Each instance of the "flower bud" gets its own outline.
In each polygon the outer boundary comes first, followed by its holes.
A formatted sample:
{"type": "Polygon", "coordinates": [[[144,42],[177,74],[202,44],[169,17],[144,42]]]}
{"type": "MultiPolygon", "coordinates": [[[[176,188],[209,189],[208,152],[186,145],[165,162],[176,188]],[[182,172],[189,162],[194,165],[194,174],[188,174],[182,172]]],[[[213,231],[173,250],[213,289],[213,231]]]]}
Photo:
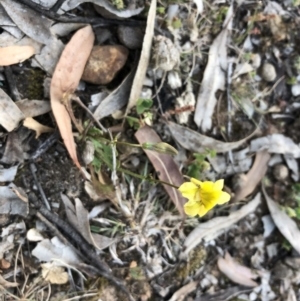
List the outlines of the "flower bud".
{"type": "Polygon", "coordinates": [[[170,145],[164,142],[154,143],[149,143],[147,142],[142,144],[142,148],[146,150],[150,150],[155,151],[159,153],[167,154],[172,155],[177,155],[178,153],[176,149],[170,145]]]}

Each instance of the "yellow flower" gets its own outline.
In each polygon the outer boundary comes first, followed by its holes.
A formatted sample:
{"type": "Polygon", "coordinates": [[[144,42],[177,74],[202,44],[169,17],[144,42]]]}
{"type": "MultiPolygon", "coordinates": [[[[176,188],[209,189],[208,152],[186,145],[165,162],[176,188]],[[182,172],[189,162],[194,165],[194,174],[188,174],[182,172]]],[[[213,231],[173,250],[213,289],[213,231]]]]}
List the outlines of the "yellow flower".
{"type": "Polygon", "coordinates": [[[222,179],[215,182],[207,181],[202,182],[194,178],[191,178],[190,182],[187,182],[181,185],[178,189],[184,197],[189,200],[184,206],[185,213],[190,216],[194,216],[198,215],[201,217],[203,216],[216,205],[220,205],[226,203],[230,200],[230,195],[226,192],[222,191],[224,184],[224,180],[222,179]]]}

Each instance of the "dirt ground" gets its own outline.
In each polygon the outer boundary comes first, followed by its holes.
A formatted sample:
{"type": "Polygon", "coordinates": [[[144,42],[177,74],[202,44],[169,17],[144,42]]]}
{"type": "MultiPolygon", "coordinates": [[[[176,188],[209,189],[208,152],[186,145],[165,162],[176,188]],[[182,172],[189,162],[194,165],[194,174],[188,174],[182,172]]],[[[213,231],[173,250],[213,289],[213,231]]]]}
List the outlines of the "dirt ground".
{"type": "Polygon", "coordinates": [[[14,0],[0,0],[0,132],[0,300],[81,300],[104,301],[127,300],[211,301],[300,300],[300,194],[299,171],[300,145],[299,101],[300,93],[299,0],[276,1],[144,1],[14,0]],[[211,210],[203,217],[185,215],[185,201],[177,188],[191,177],[204,181],[224,180],[224,191],[230,194],[230,201],[211,210]],[[76,83],[76,69],[86,50],[87,54],[76,83]],[[53,104],[59,89],[62,96],[59,100],[59,111],[53,104]],[[82,35],[77,45],[71,43],[79,31],[82,35]],[[23,46],[34,52],[27,56],[23,46]],[[59,68],[63,74],[56,82],[59,68]],[[90,31],[86,37],[81,30],[90,31]]]}

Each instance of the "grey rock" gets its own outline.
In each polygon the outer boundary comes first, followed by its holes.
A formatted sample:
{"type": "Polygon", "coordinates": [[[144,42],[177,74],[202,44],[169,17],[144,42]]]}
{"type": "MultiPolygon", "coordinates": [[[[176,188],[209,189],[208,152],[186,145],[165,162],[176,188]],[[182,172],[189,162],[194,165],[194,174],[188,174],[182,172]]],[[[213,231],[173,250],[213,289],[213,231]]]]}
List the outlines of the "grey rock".
{"type": "Polygon", "coordinates": [[[142,29],[137,27],[118,26],[118,37],[121,43],[130,49],[137,49],[142,48],[144,33],[142,29]]]}

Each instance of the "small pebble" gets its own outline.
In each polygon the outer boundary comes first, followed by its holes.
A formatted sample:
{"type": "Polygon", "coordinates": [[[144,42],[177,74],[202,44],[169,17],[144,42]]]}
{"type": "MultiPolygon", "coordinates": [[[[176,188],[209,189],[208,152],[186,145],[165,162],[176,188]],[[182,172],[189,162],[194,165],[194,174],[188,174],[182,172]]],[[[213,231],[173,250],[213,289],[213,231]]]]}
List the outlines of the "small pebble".
{"type": "Polygon", "coordinates": [[[257,54],[253,54],[251,58],[252,60],[252,64],[253,68],[258,69],[261,64],[261,57],[260,55],[256,53],[257,54]]]}
{"type": "Polygon", "coordinates": [[[249,296],[249,300],[251,301],[255,301],[257,298],[257,294],[255,292],[251,292],[249,296]]]}
{"type": "Polygon", "coordinates": [[[173,89],[177,89],[181,87],[182,86],[182,82],[179,74],[177,73],[179,72],[174,71],[170,71],[168,74],[168,82],[169,86],[173,89]]]}
{"type": "Polygon", "coordinates": [[[211,284],[211,282],[206,278],[205,278],[201,280],[200,284],[202,289],[204,289],[210,286],[211,284]]]}
{"type": "Polygon", "coordinates": [[[279,164],[275,166],[274,169],[273,173],[276,180],[277,179],[278,181],[282,181],[286,180],[289,174],[289,171],[287,167],[283,164],[279,164]]]}
{"type": "Polygon", "coordinates": [[[292,86],[291,91],[293,96],[296,97],[300,95],[300,84],[296,84],[292,86]]]}
{"type": "Polygon", "coordinates": [[[275,67],[272,64],[268,63],[264,63],[263,67],[262,68],[262,73],[261,75],[264,80],[268,82],[273,82],[276,78],[277,74],[276,73],[275,67]]]}

